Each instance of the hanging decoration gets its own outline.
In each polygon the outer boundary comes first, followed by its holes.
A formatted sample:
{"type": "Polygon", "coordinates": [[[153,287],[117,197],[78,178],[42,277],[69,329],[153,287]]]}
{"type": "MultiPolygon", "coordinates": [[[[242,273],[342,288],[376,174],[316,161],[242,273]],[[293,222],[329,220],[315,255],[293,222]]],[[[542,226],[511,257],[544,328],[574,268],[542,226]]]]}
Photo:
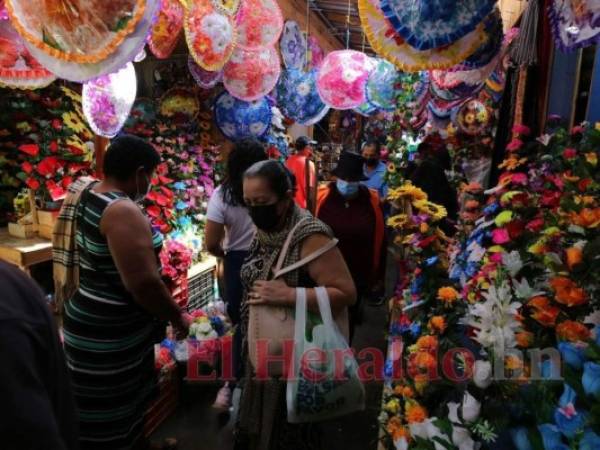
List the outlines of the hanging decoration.
{"type": "Polygon", "coordinates": [[[317,77],[317,87],[319,94],[324,102],[333,108],[342,110],[353,109],[366,102],[366,85],[368,77],[374,67],[374,61],[363,53],[352,50],[341,50],[329,53],[325,59],[317,77]]]}
{"type": "Polygon", "coordinates": [[[159,107],[158,111],[161,116],[170,119],[176,123],[187,123],[196,119],[200,111],[200,104],[198,99],[193,90],[189,89],[176,87],[171,89],[164,94],[159,103],[159,107]]]}
{"type": "MultiPolygon", "coordinates": [[[[122,68],[125,64],[133,60],[143,49],[152,27],[153,21],[158,11],[159,0],[146,0],[142,18],[137,23],[133,32],[127,35],[115,51],[98,63],[82,63],[60,59],[48,53],[26,40],[25,44],[35,59],[43,66],[59,78],[79,83],[83,83],[101,76],[115,72],[122,68]]],[[[104,1],[100,3],[113,3],[104,1]]]]}
{"type": "Polygon", "coordinates": [[[276,95],[277,103],[283,114],[287,117],[305,126],[310,126],[320,121],[328,112],[329,108],[321,99],[317,91],[316,85],[317,71],[313,70],[306,72],[296,69],[287,69],[282,74],[276,88],[276,95]]]}
{"type": "Polygon", "coordinates": [[[485,32],[485,39],[482,45],[468,58],[455,67],[456,70],[467,70],[480,68],[488,64],[497,56],[501,49],[503,40],[503,24],[500,12],[497,8],[483,21],[485,32]]]}
{"type": "Polygon", "coordinates": [[[199,66],[206,70],[213,71],[220,70],[230,58],[236,44],[236,31],[232,17],[226,15],[216,10],[210,0],[199,0],[194,2],[185,11],[184,27],[186,39],[190,53],[199,66]]]}
{"type": "Polygon", "coordinates": [[[143,97],[141,98],[137,98],[134,103],[131,111],[125,123],[124,128],[127,132],[137,135],[152,135],[153,131],[148,129],[148,124],[153,124],[156,120],[157,117],[156,104],[152,99],[143,97]]]}
{"type": "Polygon", "coordinates": [[[297,22],[293,21],[288,21],[285,23],[280,43],[280,50],[285,67],[289,69],[303,69],[306,62],[307,42],[297,22]]]}
{"type": "Polygon", "coordinates": [[[363,116],[368,117],[369,117],[379,112],[378,108],[376,107],[368,101],[358,107],[353,109],[355,112],[363,116]]]}
{"type": "Polygon", "coordinates": [[[230,16],[234,16],[238,12],[240,5],[240,0],[212,0],[213,5],[218,11],[230,16]]]}
{"type": "Polygon", "coordinates": [[[134,32],[137,25],[142,19],[147,6],[145,0],[126,0],[114,1],[98,0],[76,1],[18,0],[6,0],[6,5],[13,24],[21,36],[32,45],[51,56],[60,60],[86,64],[99,63],[116,51],[128,35],[134,32]]]}
{"type": "Polygon", "coordinates": [[[307,40],[308,44],[308,65],[307,70],[312,69],[320,69],[321,66],[325,58],[325,53],[319,43],[318,39],[314,36],[309,36],[307,40]]]}
{"type": "Polygon", "coordinates": [[[160,59],[166,59],[171,55],[175,48],[179,39],[179,35],[183,28],[184,9],[179,0],[161,0],[160,9],[156,22],[153,27],[148,43],[150,49],[155,56],[160,59]]]}
{"type": "Polygon", "coordinates": [[[115,137],[121,129],[130,113],[137,93],[137,79],[133,63],[128,63],[124,68],[117,72],[103,76],[83,84],[82,101],[84,114],[88,123],[95,134],[109,138],[115,137]]]}
{"type": "Polygon", "coordinates": [[[211,89],[221,82],[223,78],[223,70],[213,71],[208,71],[200,67],[194,60],[190,54],[188,57],[188,67],[191,74],[194,79],[199,86],[204,89],[211,89]]]}
{"type": "Polygon", "coordinates": [[[552,0],[549,9],[549,16],[557,46],[563,51],[568,52],[600,42],[600,4],[596,1],[570,0],[552,0]]]}
{"type": "Polygon", "coordinates": [[[238,38],[237,45],[242,48],[249,49],[256,49],[260,47],[274,46],[279,39],[283,29],[283,16],[280,8],[276,0],[244,0],[236,17],[236,24],[238,32],[238,38]]]}
{"type": "Polygon", "coordinates": [[[220,131],[229,139],[235,142],[245,138],[253,137],[260,138],[266,134],[270,127],[272,119],[272,114],[271,105],[266,98],[251,102],[246,102],[235,98],[227,92],[222,92],[214,102],[215,120],[216,124],[220,131]]]}
{"type": "Polygon", "coordinates": [[[249,101],[256,100],[266,95],[273,90],[279,78],[281,72],[280,61],[278,53],[274,47],[266,47],[254,50],[236,48],[230,60],[225,66],[223,80],[225,87],[229,93],[240,100],[249,101]]]}
{"type": "Polygon", "coordinates": [[[478,135],[484,132],[490,124],[491,116],[490,112],[484,103],[479,100],[474,99],[474,100],[469,101],[453,112],[452,117],[453,123],[463,132],[472,136],[478,135]]]}
{"type": "Polygon", "coordinates": [[[27,49],[18,33],[14,29],[9,20],[0,18],[0,87],[4,87],[24,89],[35,89],[47,86],[57,78],[54,75],[39,64],[27,49]]]}
{"type": "Polygon", "coordinates": [[[399,37],[385,16],[380,6],[380,0],[358,0],[358,5],[361,22],[368,40],[374,50],[382,57],[390,61],[399,69],[406,72],[415,72],[428,69],[449,69],[470,56],[482,43],[485,35],[482,23],[478,25],[475,30],[448,46],[436,49],[422,51],[416,50],[399,37]]]}
{"type": "Polygon", "coordinates": [[[442,47],[453,43],[475,30],[487,15],[491,13],[497,0],[381,0],[381,8],[398,34],[410,45],[418,50],[429,50],[442,47]]]}
{"type": "Polygon", "coordinates": [[[369,76],[366,87],[366,95],[368,102],[377,109],[390,112],[396,110],[396,86],[400,78],[399,74],[394,65],[384,59],[378,59],[376,67],[369,76]]]}
{"type": "Polygon", "coordinates": [[[8,13],[8,12],[6,9],[4,2],[4,0],[0,0],[0,20],[6,20],[9,18],[8,13]]]}

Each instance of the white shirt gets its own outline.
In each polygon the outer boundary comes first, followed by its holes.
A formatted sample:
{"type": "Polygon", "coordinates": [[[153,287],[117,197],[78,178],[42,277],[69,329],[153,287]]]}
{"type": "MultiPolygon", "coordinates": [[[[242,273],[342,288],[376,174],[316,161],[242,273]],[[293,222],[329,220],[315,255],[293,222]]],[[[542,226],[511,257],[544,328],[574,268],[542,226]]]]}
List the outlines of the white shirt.
{"type": "Polygon", "coordinates": [[[225,228],[225,238],[223,244],[224,251],[247,251],[250,247],[252,241],[254,237],[256,228],[250,217],[246,208],[239,206],[232,206],[224,202],[222,186],[219,186],[214,192],[210,199],[206,215],[207,219],[216,223],[223,224],[225,228]]]}

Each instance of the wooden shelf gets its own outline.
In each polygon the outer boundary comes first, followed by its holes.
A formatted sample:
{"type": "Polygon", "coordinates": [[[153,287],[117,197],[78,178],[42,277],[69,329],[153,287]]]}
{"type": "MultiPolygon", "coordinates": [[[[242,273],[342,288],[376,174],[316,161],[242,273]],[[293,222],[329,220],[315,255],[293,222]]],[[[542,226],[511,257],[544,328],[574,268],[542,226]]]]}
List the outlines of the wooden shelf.
{"type": "Polygon", "coordinates": [[[27,272],[31,266],[48,261],[52,260],[52,244],[50,240],[39,238],[22,239],[11,236],[5,227],[0,230],[0,258],[8,262],[16,265],[27,272]]]}

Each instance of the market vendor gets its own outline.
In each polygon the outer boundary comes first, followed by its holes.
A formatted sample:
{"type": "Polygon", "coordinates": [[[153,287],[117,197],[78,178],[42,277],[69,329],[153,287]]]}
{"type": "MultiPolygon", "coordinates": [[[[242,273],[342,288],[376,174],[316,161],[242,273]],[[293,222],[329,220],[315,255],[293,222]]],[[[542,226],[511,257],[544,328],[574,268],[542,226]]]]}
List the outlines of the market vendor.
{"type": "Polygon", "coordinates": [[[341,156],[338,165],[332,173],[338,180],[319,189],[317,199],[317,217],[332,228],[334,234],[339,241],[339,247],[349,268],[357,289],[358,301],[350,310],[350,336],[361,320],[362,299],[367,296],[382,277],[381,269],[383,268],[382,260],[384,256],[384,238],[385,228],[381,200],[377,191],[368,188],[361,184],[366,178],[363,172],[364,159],[360,155],[344,151],[341,156]]]}
{"type": "Polygon", "coordinates": [[[381,160],[381,144],[375,140],[367,140],[362,147],[362,155],[365,161],[364,168],[364,174],[366,178],[363,182],[364,185],[370,189],[376,190],[382,200],[386,198],[388,189],[385,179],[386,171],[386,165],[381,160]]]}
{"type": "Polygon", "coordinates": [[[306,208],[310,206],[311,190],[316,184],[316,171],[314,163],[311,161],[313,148],[318,143],[305,136],[301,136],[296,140],[295,147],[295,153],[287,159],[285,164],[288,170],[294,175],[296,182],[295,202],[302,208],[306,208]]]}

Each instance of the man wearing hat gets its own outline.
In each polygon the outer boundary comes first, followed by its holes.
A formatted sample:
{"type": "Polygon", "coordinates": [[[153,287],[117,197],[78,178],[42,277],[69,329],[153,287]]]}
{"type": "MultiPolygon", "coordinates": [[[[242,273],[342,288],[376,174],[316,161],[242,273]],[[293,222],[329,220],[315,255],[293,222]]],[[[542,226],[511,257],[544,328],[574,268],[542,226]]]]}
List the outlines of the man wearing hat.
{"type": "Polygon", "coordinates": [[[302,208],[306,209],[309,204],[311,189],[316,187],[316,171],[314,163],[310,159],[312,155],[313,146],[316,145],[316,141],[312,140],[305,136],[301,136],[296,140],[295,147],[296,151],[294,155],[290,156],[287,160],[285,165],[295,177],[297,189],[295,196],[296,203],[302,208]]]}
{"type": "Polygon", "coordinates": [[[365,296],[382,276],[382,259],[384,255],[384,218],[379,195],[376,190],[371,190],[361,183],[366,180],[364,172],[365,161],[360,155],[344,151],[341,156],[338,165],[332,172],[337,180],[318,190],[316,216],[332,228],[334,234],[339,241],[339,248],[345,259],[357,288],[358,300],[350,311],[350,334],[352,338],[356,324],[360,324],[361,297],[365,296]]]}

